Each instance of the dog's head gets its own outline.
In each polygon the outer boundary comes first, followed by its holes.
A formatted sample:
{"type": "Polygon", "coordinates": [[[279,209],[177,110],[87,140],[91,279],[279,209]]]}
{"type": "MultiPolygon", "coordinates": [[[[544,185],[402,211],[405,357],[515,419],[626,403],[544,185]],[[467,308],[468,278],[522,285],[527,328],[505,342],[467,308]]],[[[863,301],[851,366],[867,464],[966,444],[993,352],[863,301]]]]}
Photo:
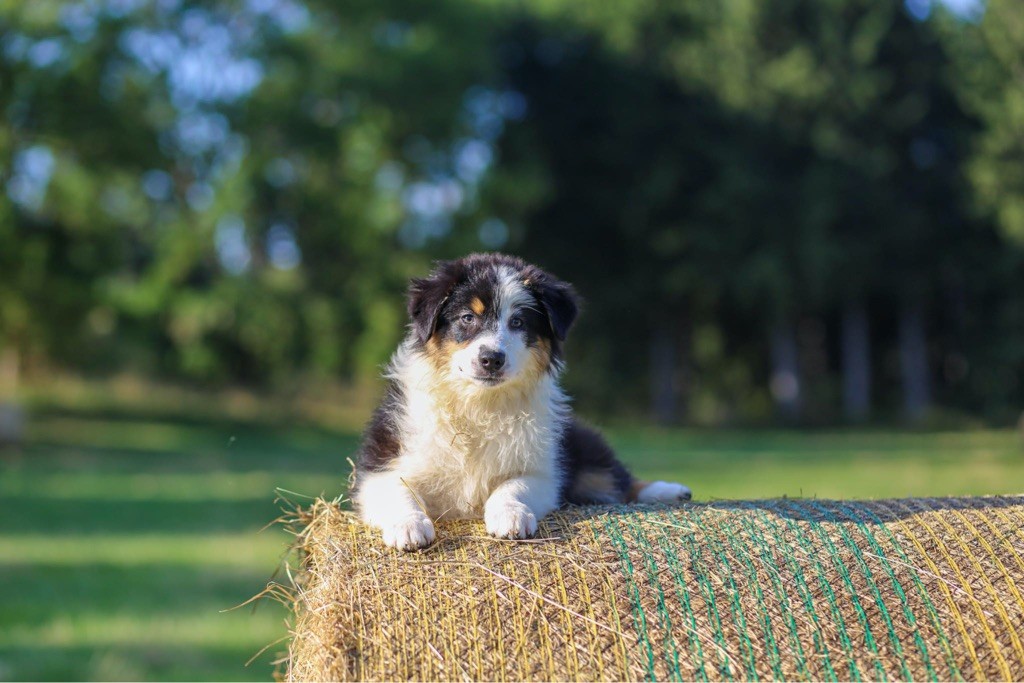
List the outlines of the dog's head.
{"type": "Polygon", "coordinates": [[[439,263],[431,276],[411,281],[408,305],[413,341],[448,379],[479,387],[497,387],[537,380],[545,372],[557,367],[563,342],[578,312],[578,299],[571,285],[518,258],[499,254],[475,254],[458,260],[439,263]]]}

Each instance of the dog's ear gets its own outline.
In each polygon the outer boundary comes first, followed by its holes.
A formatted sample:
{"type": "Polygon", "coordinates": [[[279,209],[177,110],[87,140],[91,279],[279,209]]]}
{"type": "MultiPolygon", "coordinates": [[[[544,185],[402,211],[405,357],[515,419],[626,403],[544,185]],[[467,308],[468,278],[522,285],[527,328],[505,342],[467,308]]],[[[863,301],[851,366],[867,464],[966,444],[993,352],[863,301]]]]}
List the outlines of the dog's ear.
{"type": "Polygon", "coordinates": [[[557,340],[564,341],[570,328],[579,313],[579,298],[571,284],[559,280],[550,276],[539,278],[534,286],[538,298],[543,306],[548,318],[552,332],[557,340]]]}
{"type": "Polygon", "coordinates": [[[457,262],[441,262],[431,275],[425,278],[415,278],[411,280],[408,296],[408,313],[412,323],[413,330],[421,343],[426,343],[435,332],[444,304],[462,276],[462,270],[457,262]]]}

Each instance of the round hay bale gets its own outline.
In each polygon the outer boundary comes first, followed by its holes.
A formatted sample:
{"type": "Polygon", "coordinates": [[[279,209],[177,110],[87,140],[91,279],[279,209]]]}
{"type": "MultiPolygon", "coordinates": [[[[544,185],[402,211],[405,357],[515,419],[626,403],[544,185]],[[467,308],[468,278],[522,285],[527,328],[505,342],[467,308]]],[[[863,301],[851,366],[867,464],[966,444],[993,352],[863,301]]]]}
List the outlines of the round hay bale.
{"type": "Polygon", "coordinates": [[[478,521],[440,524],[438,543],[423,552],[407,554],[384,548],[374,531],[323,499],[299,515],[301,570],[292,593],[295,615],[286,675],[289,680],[542,680],[969,679],[1024,679],[1024,496],[956,499],[913,499],[864,502],[787,499],[690,504],[679,507],[576,508],[558,512],[542,521],[537,540],[517,542],[489,539],[478,521]]]}

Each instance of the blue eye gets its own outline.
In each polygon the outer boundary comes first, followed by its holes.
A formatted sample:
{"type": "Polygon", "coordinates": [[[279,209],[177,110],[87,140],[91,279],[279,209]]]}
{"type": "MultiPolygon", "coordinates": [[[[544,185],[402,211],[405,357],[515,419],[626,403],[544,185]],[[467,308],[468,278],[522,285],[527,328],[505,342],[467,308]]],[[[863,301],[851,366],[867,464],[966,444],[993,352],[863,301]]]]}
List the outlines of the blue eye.
{"type": "Polygon", "coordinates": [[[472,324],[475,319],[475,315],[467,313],[461,316],[461,321],[465,324],[472,324]]]}
{"type": "Polygon", "coordinates": [[[508,324],[511,329],[521,329],[523,326],[523,321],[521,317],[515,316],[510,319],[508,324]]]}

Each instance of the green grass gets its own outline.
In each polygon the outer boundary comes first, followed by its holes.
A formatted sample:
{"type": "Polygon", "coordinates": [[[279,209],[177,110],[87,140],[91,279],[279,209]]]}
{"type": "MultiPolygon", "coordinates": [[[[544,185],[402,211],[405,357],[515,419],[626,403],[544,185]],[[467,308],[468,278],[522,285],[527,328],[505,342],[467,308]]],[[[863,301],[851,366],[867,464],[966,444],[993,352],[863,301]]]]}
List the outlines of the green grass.
{"type": "Polygon", "coordinates": [[[870,498],[913,496],[974,495],[1024,492],[1024,440],[1013,430],[960,432],[833,431],[829,432],[742,431],[736,432],[616,432],[610,435],[612,443],[635,470],[646,478],[681,479],[692,487],[698,499],[775,497],[870,498]]]}
{"type": "MultiPolygon", "coordinates": [[[[250,425],[50,413],[34,416],[26,445],[18,451],[0,451],[0,587],[0,679],[269,679],[281,643],[245,666],[254,653],[285,634],[285,611],[274,603],[224,612],[260,591],[275,569],[289,537],[278,529],[259,530],[279,514],[273,500],[276,486],[308,495],[341,493],[357,436],[314,428],[262,429],[250,425]]],[[[620,430],[611,433],[611,440],[640,477],[678,479],[691,485],[698,499],[783,496],[864,497],[1024,492],[1024,456],[1018,434],[1006,430],[951,433],[837,432],[819,433],[620,430]]]]}

